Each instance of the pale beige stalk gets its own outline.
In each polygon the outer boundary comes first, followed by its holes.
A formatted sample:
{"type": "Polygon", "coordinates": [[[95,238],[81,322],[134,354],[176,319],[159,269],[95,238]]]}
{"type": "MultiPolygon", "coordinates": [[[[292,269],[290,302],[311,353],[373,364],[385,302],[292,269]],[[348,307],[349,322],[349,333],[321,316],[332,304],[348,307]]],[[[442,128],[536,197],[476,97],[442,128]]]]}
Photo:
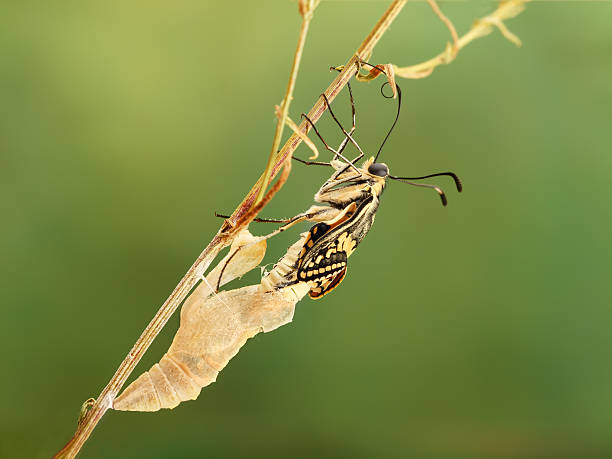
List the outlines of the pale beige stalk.
{"type": "Polygon", "coordinates": [[[259,203],[262,199],[272,174],[272,169],[274,165],[274,157],[279,148],[285,126],[290,104],[293,97],[293,93],[309,26],[313,16],[314,11],[318,5],[320,0],[299,0],[298,8],[302,18],[302,22],[292,67],[284,99],[281,103],[280,110],[271,150],[264,174],[264,179],[255,202],[259,203]]]}
{"type": "Polygon", "coordinates": [[[477,39],[485,36],[491,33],[494,27],[498,28],[504,37],[516,45],[521,47],[521,42],[519,38],[507,29],[503,21],[509,19],[513,18],[525,10],[525,3],[531,0],[508,0],[502,1],[494,12],[482,18],[476,20],[469,31],[457,39],[454,27],[448,18],[445,17],[434,0],[428,0],[434,11],[449,28],[453,37],[453,44],[448,43],[444,51],[433,58],[419,64],[405,67],[401,67],[395,66],[395,74],[400,77],[407,78],[422,78],[430,75],[437,66],[450,63],[455,59],[458,52],[471,42],[477,39]]]}

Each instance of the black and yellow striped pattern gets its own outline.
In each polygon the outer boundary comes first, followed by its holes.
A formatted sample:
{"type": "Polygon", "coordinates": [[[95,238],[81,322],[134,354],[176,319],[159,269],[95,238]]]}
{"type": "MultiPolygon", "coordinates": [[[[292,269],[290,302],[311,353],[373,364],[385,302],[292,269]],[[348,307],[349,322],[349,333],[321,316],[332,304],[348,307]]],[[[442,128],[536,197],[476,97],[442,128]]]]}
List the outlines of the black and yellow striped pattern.
{"type": "Polygon", "coordinates": [[[303,248],[298,259],[298,281],[308,282],[311,286],[310,294],[311,298],[317,299],[328,293],[340,283],[346,275],[347,265],[347,259],[354,249],[357,241],[351,238],[348,232],[344,232],[332,242],[315,248],[315,243],[333,228],[325,223],[320,223],[312,227],[307,237],[303,248]],[[306,253],[310,255],[306,261],[305,257],[306,253]]]}

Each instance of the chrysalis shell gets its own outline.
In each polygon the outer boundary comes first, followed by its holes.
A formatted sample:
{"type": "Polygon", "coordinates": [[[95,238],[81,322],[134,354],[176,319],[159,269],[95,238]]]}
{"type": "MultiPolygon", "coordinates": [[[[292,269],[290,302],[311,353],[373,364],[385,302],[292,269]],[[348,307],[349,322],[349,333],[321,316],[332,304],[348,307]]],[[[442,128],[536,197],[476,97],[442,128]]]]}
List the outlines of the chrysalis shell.
{"type": "Polygon", "coordinates": [[[249,286],[208,297],[205,301],[194,299],[184,305],[181,317],[181,325],[170,348],[160,361],[134,381],[114,402],[113,409],[128,411],[156,411],[162,408],[173,408],[183,401],[196,399],[202,388],[215,381],[218,373],[222,370],[248,339],[260,332],[268,332],[291,321],[298,298],[296,294],[303,296],[308,292],[308,286],[304,284],[296,290],[290,287],[280,291],[266,292],[258,285],[249,286]]]}
{"type": "MultiPolygon", "coordinates": [[[[188,298],[182,308],[180,326],[168,351],[159,362],[129,385],[113,404],[114,410],[131,411],[156,411],[162,408],[173,408],[183,401],[196,399],[202,388],[215,381],[218,374],[249,338],[260,332],[268,332],[292,320],[295,305],[308,291],[308,284],[301,283],[281,288],[274,288],[270,291],[258,284],[210,295],[211,289],[203,282],[188,298]]],[[[265,240],[261,256],[253,256],[245,245],[230,261],[223,272],[223,283],[232,276],[241,275],[259,263],[265,249],[265,240]]],[[[209,284],[214,284],[225,263],[223,259],[207,278],[209,284]]],[[[292,252],[299,241],[287,251],[292,252]]],[[[232,249],[226,260],[233,253],[232,249]]]]}

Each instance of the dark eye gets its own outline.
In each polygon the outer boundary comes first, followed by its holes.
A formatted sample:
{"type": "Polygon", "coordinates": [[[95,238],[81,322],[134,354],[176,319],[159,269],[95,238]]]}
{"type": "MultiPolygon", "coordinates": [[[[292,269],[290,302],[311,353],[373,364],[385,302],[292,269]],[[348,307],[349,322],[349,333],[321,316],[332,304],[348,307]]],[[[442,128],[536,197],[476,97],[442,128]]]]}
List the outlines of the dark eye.
{"type": "Polygon", "coordinates": [[[382,163],[374,163],[369,166],[368,171],[370,174],[382,177],[386,177],[389,173],[389,170],[386,164],[382,163]]]}

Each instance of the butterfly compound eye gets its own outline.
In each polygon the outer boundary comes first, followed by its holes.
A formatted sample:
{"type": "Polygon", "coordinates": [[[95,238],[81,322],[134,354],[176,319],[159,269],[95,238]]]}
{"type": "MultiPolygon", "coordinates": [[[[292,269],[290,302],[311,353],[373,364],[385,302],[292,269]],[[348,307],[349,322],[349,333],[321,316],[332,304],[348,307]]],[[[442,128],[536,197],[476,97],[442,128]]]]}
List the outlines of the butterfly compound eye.
{"type": "Polygon", "coordinates": [[[389,173],[389,170],[386,164],[382,163],[373,163],[368,167],[368,171],[370,174],[382,177],[386,177],[389,173]]]}

